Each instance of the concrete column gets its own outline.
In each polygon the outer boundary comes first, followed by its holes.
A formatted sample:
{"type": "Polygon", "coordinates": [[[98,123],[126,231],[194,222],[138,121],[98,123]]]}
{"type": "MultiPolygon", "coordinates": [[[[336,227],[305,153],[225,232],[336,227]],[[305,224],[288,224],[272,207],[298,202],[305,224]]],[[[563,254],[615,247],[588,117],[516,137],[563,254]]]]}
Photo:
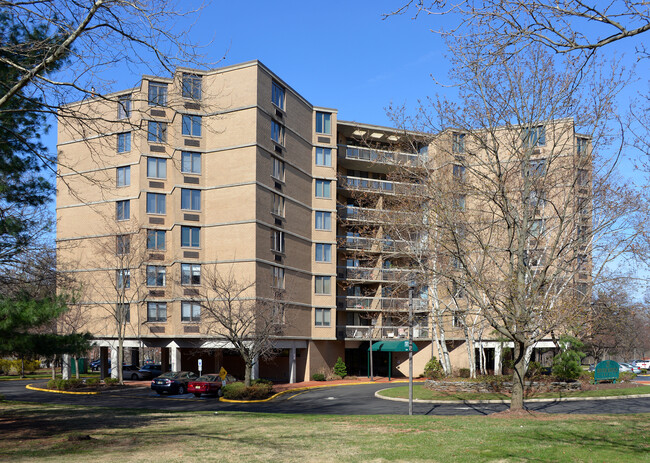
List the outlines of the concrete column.
{"type": "Polygon", "coordinates": [[[495,348],[494,363],[494,369],[495,375],[501,375],[502,373],[502,346],[501,344],[497,344],[495,348]]]}
{"type": "Polygon", "coordinates": [[[169,353],[169,349],[165,347],[161,347],[161,371],[164,373],[168,371],[169,371],[168,365],[169,365],[170,360],[169,353]]]}
{"type": "Polygon", "coordinates": [[[171,366],[171,370],[174,371],[180,371],[181,369],[181,352],[180,348],[173,346],[170,348],[171,366]]]}
{"type": "Polygon", "coordinates": [[[111,373],[111,377],[114,378],[118,378],[118,368],[120,368],[118,361],[118,351],[117,347],[110,346],[110,355],[111,373]]]}
{"type": "Polygon", "coordinates": [[[289,351],[289,382],[292,384],[296,382],[296,349],[295,347],[291,347],[289,351]]]}
{"type": "Polygon", "coordinates": [[[140,349],[138,348],[131,348],[131,364],[137,366],[141,366],[140,353],[140,349]]]}
{"type": "Polygon", "coordinates": [[[254,380],[259,378],[259,357],[256,356],[254,359],[254,362],[252,367],[251,380],[254,380]]]}
{"type": "Polygon", "coordinates": [[[108,358],[108,347],[100,347],[100,379],[103,380],[108,376],[109,361],[108,358]]]}
{"type": "Polygon", "coordinates": [[[66,380],[71,378],[71,356],[68,354],[63,354],[62,359],[62,379],[66,380]]]}

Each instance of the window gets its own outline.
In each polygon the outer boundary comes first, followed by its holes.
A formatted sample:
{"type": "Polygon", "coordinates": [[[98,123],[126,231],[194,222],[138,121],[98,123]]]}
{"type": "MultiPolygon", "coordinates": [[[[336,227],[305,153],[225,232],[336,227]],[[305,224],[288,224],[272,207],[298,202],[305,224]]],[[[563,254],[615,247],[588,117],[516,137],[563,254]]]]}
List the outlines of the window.
{"type": "Polygon", "coordinates": [[[545,144],[545,126],[538,126],[532,128],[526,129],[522,131],[522,139],[525,146],[529,147],[544,146],[545,144]]]}
{"type": "Polygon", "coordinates": [[[181,321],[190,322],[199,322],[200,320],[201,307],[199,303],[195,302],[181,302],[181,321]]]}
{"type": "Polygon", "coordinates": [[[278,84],[274,82],[272,84],[272,103],[279,108],[283,110],[285,109],[285,89],[278,84]]]}
{"type": "Polygon", "coordinates": [[[589,173],[587,170],[583,169],[578,169],[577,174],[577,182],[578,186],[585,187],[583,186],[588,186],[589,182],[589,173]]]}
{"type": "Polygon", "coordinates": [[[324,295],[331,294],[331,276],[315,276],[315,293],[324,295]]]}
{"type": "Polygon", "coordinates": [[[279,194],[273,193],[272,200],[272,213],[280,217],[285,217],[285,198],[279,194]]]}
{"type": "Polygon", "coordinates": [[[201,100],[201,88],[202,78],[199,76],[186,73],[183,73],[182,78],[182,94],[183,98],[190,98],[196,100],[201,100]]]}
{"type": "Polygon", "coordinates": [[[452,268],[457,269],[461,269],[463,268],[463,264],[461,259],[457,256],[452,256],[451,260],[452,268]]]}
{"type": "Polygon", "coordinates": [[[117,235],[116,240],[116,254],[121,255],[130,254],[130,247],[131,237],[128,235],[117,235]]]}
{"type": "Polygon", "coordinates": [[[534,237],[540,237],[544,232],[545,225],[543,219],[536,219],[530,222],[530,235],[534,237]]]}
{"type": "Polygon", "coordinates": [[[165,194],[155,193],[147,193],[147,199],[146,212],[150,214],[166,214],[166,198],[165,194]]]}
{"type": "Polygon", "coordinates": [[[543,190],[531,189],[528,196],[526,202],[529,207],[536,208],[543,208],[545,204],[546,200],[546,191],[543,190]]]}
{"type": "Polygon", "coordinates": [[[149,82],[148,91],[148,104],[151,106],[166,106],[167,102],[167,84],[153,82],[149,82]]]}
{"type": "Polygon", "coordinates": [[[285,128],[281,125],[275,121],[271,121],[272,123],[272,129],[271,136],[272,140],[281,145],[284,145],[285,132],[285,128]]]}
{"type": "Polygon", "coordinates": [[[182,133],[183,135],[199,137],[201,136],[201,129],[202,117],[193,115],[182,115],[182,133]]]}
{"type": "Polygon", "coordinates": [[[201,268],[200,264],[181,264],[181,285],[201,285],[201,268]]]}
{"type": "Polygon", "coordinates": [[[117,115],[118,119],[125,119],[131,117],[131,95],[123,95],[118,98],[118,106],[117,115]]]}
{"type": "Polygon", "coordinates": [[[452,327],[456,327],[457,328],[462,326],[462,323],[461,318],[458,312],[454,311],[453,313],[452,311],[452,327]]]}
{"type": "Polygon", "coordinates": [[[166,240],[166,231],[162,230],[147,230],[147,249],[154,250],[165,250],[166,246],[165,242],[166,240]]]}
{"type": "Polygon", "coordinates": [[[126,269],[121,269],[116,271],[116,283],[117,289],[126,289],[130,288],[130,270],[126,269]]]}
{"type": "Polygon", "coordinates": [[[126,132],[122,133],[117,133],[117,152],[120,153],[127,152],[131,150],[131,132],[126,132]]]}
{"type": "Polygon", "coordinates": [[[117,314],[119,320],[125,323],[130,323],[130,304],[126,303],[118,303],[116,306],[116,316],[117,314]]]}
{"type": "Polygon", "coordinates": [[[147,160],[147,177],[151,178],[166,179],[166,161],[168,160],[162,158],[148,157],[147,160]]]}
{"type": "Polygon", "coordinates": [[[322,148],[316,147],[316,165],[320,166],[324,166],[331,167],[332,165],[331,152],[331,148],[322,148]]]}
{"type": "Polygon", "coordinates": [[[276,230],[271,230],[271,250],[275,252],[284,253],[285,251],[285,236],[284,232],[276,230]]]}
{"type": "Polygon", "coordinates": [[[181,247],[200,247],[200,227],[195,227],[181,226],[181,247]]]}
{"type": "Polygon", "coordinates": [[[327,180],[316,180],[315,189],[315,196],[322,198],[331,198],[331,181],[327,180]]]}
{"type": "Polygon", "coordinates": [[[274,179],[284,182],[285,178],[285,166],[284,162],[279,159],[275,158],[273,158],[272,174],[271,174],[274,179]]]}
{"type": "Polygon", "coordinates": [[[587,155],[588,139],[584,138],[577,138],[576,142],[577,144],[577,154],[581,156],[587,155]]]}
{"type": "Polygon", "coordinates": [[[315,260],[318,262],[331,262],[331,244],[322,244],[318,243],[320,244],[316,244],[315,253],[315,260]]]}
{"type": "Polygon", "coordinates": [[[149,142],[162,143],[166,142],[167,128],[167,122],[148,121],[148,134],[147,138],[149,142]]]}
{"type": "Polygon", "coordinates": [[[465,292],[463,287],[458,282],[454,281],[453,280],[452,291],[452,297],[456,299],[464,298],[465,296],[465,292]]]}
{"type": "Polygon", "coordinates": [[[456,180],[461,182],[465,181],[465,174],[466,168],[463,166],[458,164],[454,164],[453,167],[453,178],[456,180]]]}
{"type": "Polygon", "coordinates": [[[147,286],[151,286],[162,287],[166,286],[166,268],[163,266],[159,266],[147,265],[146,271],[147,273],[147,286]]]}
{"type": "Polygon", "coordinates": [[[544,265],[544,254],[543,250],[526,250],[523,257],[525,266],[530,268],[544,265]]]}
{"type": "Polygon", "coordinates": [[[186,173],[201,174],[201,153],[193,152],[182,152],[181,172],[186,173]]]}
{"type": "Polygon", "coordinates": [[[466,206],[466,196],[464,195],[456,195],[453,197],[452,204],[453,208],[460,211],[464,211],[466,206]]]}
{"type": "Polygon", "coordinates": [[[181,209],[185,210],[200,211],[201,207],[201,191],[193,189],[186,189],[182,188],[181,191],[181,209]]]}
{"type": "Polygon", "coordinates": [[[284,268],[273,266],[271,267],[272,273],[272,287],[278,289],[284,289],[285,281],[285,272],[284,268]]]}
{"type": "Polygon", "coordinates": [[[167,308],[166,303],[160,302],[147,302],[147,322],[167,322],[167,308]]]}
{"type": "Polygon", "coordinates": [[[465,151],[465,134],[457,133],[453,133],[452,136],[452,152],[457,154],[458,153],[464,153],[465,151]]]}
{"type": "Polygon", "coordinates": [[[326,327],[331,325],[331,310],[329,309],[315,308],[315,326],[322,326],[326,327]]]}
{"type": "Polygon", "coordinates": [[[331,113],[316,112],[316,132],[323,134],[331,134],[331,113]]]}
{"type": "Polygon", "coordinates": [[[120,167],[116,168],[117,172],[116,186],[119,187],[130,186],[130,166],[125,167],[120,167]]]}
{"type": "Polygon", "coordinates": [[[524,169],[524,176],[538,178],[544,176],[546,172],[546,159],[531,159],[528,164],[527,168],[524,169]]]}
{"type": "Polygon", "coordinates": [[[316,211],[315,216],[315,228],[318,230],[331,230],[331,213],[322,211],[316,211]]]}
{"type": "Polygon", "coordinates": [[[116,201],[116,220],[126,220],[130,219],[130,200],[125,200],[121,201],[116,201]]]}

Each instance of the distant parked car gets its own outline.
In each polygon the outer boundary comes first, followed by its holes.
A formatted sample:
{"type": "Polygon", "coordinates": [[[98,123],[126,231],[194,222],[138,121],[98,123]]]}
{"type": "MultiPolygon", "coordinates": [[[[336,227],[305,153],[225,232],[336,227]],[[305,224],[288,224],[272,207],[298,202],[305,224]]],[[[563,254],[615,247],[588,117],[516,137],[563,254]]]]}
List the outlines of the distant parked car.
{"type": "Polygon", "coordinates": [[[146,364],[139,370],[142,375],[147,379],[151,379],[156,377],[162,374],[162,368],[160,364],[156,364],[150,363],[151,364],[146,364]]]}
{"type": "Polygon", "coordinates": [[[90,367],[91,371],[99,371],[100,369],[101,364],[101,360],[99,359],[98,359],[90,362],[90,367]]]}
{"type": "Polygon", "coordinates": [[[641,374],[641,369],[628,363],[619,363],[619,372],[626,372],[624,371],[631,372],[637,374],[641,374]]]}
{"type": "Polygon", "coordinates": [[[650,370],[650,360],[645,359],[641,359],[639,360],[634,360],[630,363],[642,369],[650,370]]]}
{"type": "Polygon", "coordinates": [[[201,394],[222,396],[221,388],[222,384],[221,377],[217,374],[206,374],[208,375],[203,375],[188,384],[188,392],[193,393],[196,397],[200,397],[201,394]]]}
{"type": "MultiPolygon", "coordinates": [[[[122,370],[124,379],[137,380],[149,379],[149,377],[141,373],[139,368],[136,366],[127,364],[123,366],[122,370]]],[[[109,375],[111,374],[112,368],[109,371],[109,375]]]]}
{"type": "Polygon", "coordinates": [[[152,380],[151,385],[151,389],[155,391],[159,394],[163,394],[164,392],[173,393],[181,395],[186,393],[189,382],[197,379],[197,375],[195,373],[186,371],[179,371],[177,372],[168,372],[152,380]]]}

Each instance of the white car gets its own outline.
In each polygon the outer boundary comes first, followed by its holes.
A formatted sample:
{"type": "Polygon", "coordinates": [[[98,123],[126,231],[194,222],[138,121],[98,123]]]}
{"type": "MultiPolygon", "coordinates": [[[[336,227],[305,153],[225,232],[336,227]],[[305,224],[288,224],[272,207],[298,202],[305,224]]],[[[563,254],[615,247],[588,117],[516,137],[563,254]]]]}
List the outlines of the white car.
{"type": "Polygon", "coordinates": [[[649,360],[643,359],[645,360],[634,360],[631,362],[630,363],[642,369],[650,369],[650,360],[649,360]]]}
{"type": "Polygon", "coordinates": [[[628,371],[636,374],[640,374],[641,370],[639,367],[632,365],[628,363],[619,363],[619,372],[623,372],[628,371]]]}

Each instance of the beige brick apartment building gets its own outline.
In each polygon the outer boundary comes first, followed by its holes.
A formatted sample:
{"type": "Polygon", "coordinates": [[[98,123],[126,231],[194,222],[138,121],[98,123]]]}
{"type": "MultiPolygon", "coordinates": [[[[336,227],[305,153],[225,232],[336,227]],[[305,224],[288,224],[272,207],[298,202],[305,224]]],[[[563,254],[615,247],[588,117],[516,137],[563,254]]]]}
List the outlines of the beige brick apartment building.
{"type": "MultiPolygon", "coordinates": [[[[278,356],[256,363],[254,375],[277,380],[302,381],[343,357],[351,374],[367,374],[368,339],[403,339],[409,331],[402,315],[409,305],[406,292],[386,291],[404,279],[399,272],[408,272],[408,260],[398,254],[400,241],[361,232],[391,219],[380,197],[398,193],[402,185],[385,177],[395,163],[416,165],[439,151],[427,145],[431,140],[414,133],[411,153],[391,148],[402,134],[395,129],[339,120],[336,109],[314,106],[257,60],[209,71],[179,69],[172,78],[144,76],[139,87],[76,104],[80,111],[94,115],[92,124],[59,124],[59,178],[57,203],[59,266],[82,283],[89,328],[102,352],[116,362],[116,313],[126,316],[124,345],[138,363],[144,348],[158,348],[164,365],[170,363],[172,370],[197,370],[197,359],[202,359],[204,372],[216,371],[221,365],[237,376],[243,376],[242,362],[227,341],[201,323],[200,293],[206,271],[226,272],[251,285],[246,297],[272,301],[280,296],[286,304],[284,329],[273,339],[278,356]],[[377,200],[358,201],[358,190],[377,200]],[[361,250],[372,258],[359,258],[361,250]]],[[[415,374],[419,374],[432,354],[432,328],[427,295],[415,296],[415,374]]],[[[448,343],[455,368],[468,364],[462,333],[452,313],[446,319],[448,343]]],[[[483,343],[498,371],[501,344],[487,338],[483,343]]],[[[376,353],[374,374],[388,374],[388,354],[376,353]]],[[[406,371],[406,354],[394,353],[392,374],[406,371]]]]}

